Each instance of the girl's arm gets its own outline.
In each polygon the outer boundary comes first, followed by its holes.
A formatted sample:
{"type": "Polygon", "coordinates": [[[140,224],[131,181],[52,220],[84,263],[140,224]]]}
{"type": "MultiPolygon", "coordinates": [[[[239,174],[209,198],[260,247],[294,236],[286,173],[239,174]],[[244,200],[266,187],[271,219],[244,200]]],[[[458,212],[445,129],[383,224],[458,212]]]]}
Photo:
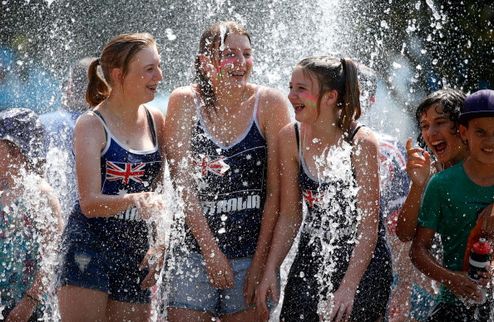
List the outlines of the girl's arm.
{"type": "Polygon", "coordinates": [[[277,273],[279,268],[291,247],[292,243],[298,232],[302,219],[302,212],[301,193],[298,182],[299,169],[298,154],[294,126],[291,123],[282,129],[278,135],[277,142],[279,157],[279,173],[280,191],[284,191],[280,195],[280,214],[275,226],[266,266],[262,280],[256,292],[256,302],[259,314],[262,320],[266,320],[270,317],[266,304],[268,293],[276,301],[278,301],[278,296],[277,273]]]}
{"type": "Polygon", "coordinates": [[[352,254],[347,271],[338,289],[334,294],[334,301],[330,320],[337,316],[340,318],[343,316],[349,317],[352,312],[354,297],[359,284],[371,260],[376,246],[378,233],[380,189],[379,177],[378,142],[374,134],[368,128],[363,128],[356,134],[355,143],[357,150],[353,153],[352,160],[356,182],[359,189],[357,193],[357,207],[361,210],[362,218],[357,229],[358,242],[354,248],[352,254]]]}
{"type": "Polygon", "coordinates": [[[146,207],[150,205],[149,197],[153,194],[148,192],[135,193],[120,195],[107,195],[101,193],[101,184],[100,161],[101,153],[106,143],[106,136],[102,125],[95,115],[88,114],[83,114],[77,122],[74,132],[74,146],[76,165],[76,172],[79,192],[80,204],[82,212],[86,217],[111,217],[120,212],[134,206],[141,208],[146,207]]]}
{"type": "Polygon", "coordinates": [[[411,188],[398,216],[398,220],[396,229],[396,233],[399,239],[404,242],[407,242],[412,240],[415,234],[416,230],[421,199],[430,175],[431,162],[429,153],[420,148],[412,146],[412,140],[409,138],[406,143],[407,154],[408,158],[407,163],[407,172],[412,182],[411,188]]]}
{"type": "Polygon", "coordinates": [[[280,195],[277,149],[277,136],[280,130],[290,122],[290,117],[288,112],[286,100],[282,94],[272,89],[265,89],[260,101],[260,118],[264,136],[267,142],[267,181],[266,198],[263,211],[260,233],[257,243],[256,251],[251,264],[247,273],[244,291],[247,304],[254,304],[255,300],[255,289],[260,281],[269,251],[269,247],[272,239],[274,228],[278,219],[279,209],[279,193],[280,195]]]}
{"type": "Polygon", "coordinates": [[[180,193],[184,203],[185,221],[198,243],[205,260],[209,278],[214,288],[223,288],[233,287],[233,272],[226,257],[219,248],[202,210],[193,176],[196,172],[191,161],[191,138],[193,129],[197,121],[193,95],[190,86],[174,90],[169,99],[165,125],[164,138],[166,152],[171,176],[175,187],[180,193]]]}

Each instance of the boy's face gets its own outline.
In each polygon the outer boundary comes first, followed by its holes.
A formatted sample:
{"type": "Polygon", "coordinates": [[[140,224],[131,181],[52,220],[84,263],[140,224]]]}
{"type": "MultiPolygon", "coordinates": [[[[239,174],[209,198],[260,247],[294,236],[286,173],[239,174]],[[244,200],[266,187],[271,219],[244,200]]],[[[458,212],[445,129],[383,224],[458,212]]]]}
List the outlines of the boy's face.
{"type": "Polygon", "coordinates": [[[424,111],[420,118],[420,126],[421,134],[428,148],[432,151],[439,162],[445,164],[456,161],[458,161],[458,157],[462,152],[464,148],[464,145],[460,137],[456,131],[455,123],[449,119],[449,114],[443,112],[443,107],[439,104],[433,104],[424,111]]]}
{"type": "Polygon", "coordinates": [[[479,118],[475,118],[468,121],[468,126],[460,125],[460,133],[463,139],[468,142],[468,146],[471,158],[472,158],[481,163],[488,165],[494,165],[494,117],[481,117],[479,118]]]}

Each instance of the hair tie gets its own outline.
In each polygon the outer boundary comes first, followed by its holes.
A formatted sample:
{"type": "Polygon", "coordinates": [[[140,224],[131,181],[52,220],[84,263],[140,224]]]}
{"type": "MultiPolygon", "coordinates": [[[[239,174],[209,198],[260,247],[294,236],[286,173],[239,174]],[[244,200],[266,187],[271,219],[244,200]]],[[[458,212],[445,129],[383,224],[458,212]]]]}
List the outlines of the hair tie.
{"type": "Polygon", "coordinates": [[[345,68],[345,58],[341,58],[340,61],[341,64],[342,66],[343,71],[345,68]]]}

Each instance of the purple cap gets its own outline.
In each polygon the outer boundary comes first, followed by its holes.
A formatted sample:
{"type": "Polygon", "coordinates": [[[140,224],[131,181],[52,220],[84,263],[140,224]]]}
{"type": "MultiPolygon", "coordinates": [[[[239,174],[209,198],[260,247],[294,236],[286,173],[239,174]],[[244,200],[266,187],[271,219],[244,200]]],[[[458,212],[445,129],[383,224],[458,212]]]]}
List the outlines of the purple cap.
{"type": "Polygon", "coordinates": [[[484,117],[494,117],[494,90],[488,89],[483,89],[485,90],[480,90],[470,95],[465,99],[463,109],[462,107],[461,112],[459,118],[460,123],[465,123],[471,119],[475,118],[484,117]]]}
{"type": "Polygon", "coordinates": [[[11,108],[0,112],[0,140],[6,140],[11,142],[17,146],[26,157],[33,161],[37,159],[45,157],[44,144],[44,138],[45,132],[37,114],[30,110],[25,108],[11,108]]]}

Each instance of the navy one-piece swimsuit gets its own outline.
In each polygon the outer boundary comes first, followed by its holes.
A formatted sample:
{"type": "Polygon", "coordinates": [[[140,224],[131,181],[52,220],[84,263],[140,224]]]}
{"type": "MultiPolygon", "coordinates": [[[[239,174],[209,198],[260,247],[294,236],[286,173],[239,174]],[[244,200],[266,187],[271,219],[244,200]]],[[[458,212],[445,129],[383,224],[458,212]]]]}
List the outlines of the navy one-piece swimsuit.
{"type": "MultiPolygon", "coordinates": [[[[62,283],[72,285],[99,290],[108,293],[111,299],[125,302],[148,303],[150,299],[148,290],[141,290],[139,285],[147,272],[146,270],[139,270],[139,265],[149,247],[149,230],[145,221],[141,219],[137,208],[133,207],[109,217],[88,218],[81,211],[79,203],[77,203],[68,220],[64,233],[65,260],[62,272],[62,283]]],[[[158,145],[154,122],[150,113],[146,108],[147,118],[154,146],[149,151],[137,151],[124,146],[117,138],[112,135],[103,118],[98,112],[93,112],[100,120],[104,127],[107,139],[107,143],[101,154],[100,162],[101,192],[107,195],[116,195],[151,191],[154,182],[161,172],[162,160],[158,145]]]]}
{"type": "MultiPolygon", "coordinates": [[[[337,246],[333,257],[338,259],[336,263],[324,263],[322,255],[322,248],[321,239],[327,242],[326,236],[313,236],[314,228],[329,231],[324,225],[324,216],[334,216],[334,222],[339,223],[345,222],[347,216],[357,216],[356,211],[347,209],[350,205],[344,191],[348,189],[351,183],[340,180],[333,182],[321,182],[316,178],[312,177],[304,163],[303,154],[300,147],[298,125],[295,124],[300,163],[299,182],[308,211],[304,221],[296,256],[290,270],[285,291],[281,317],[281,321],[320,321],[317,311],[321,286],[317,278],[328,264],[335,264],[330,279],[332,287],[331,294],[337,290],[347,270],[354,245],[350,242],[351,234],[345,234],[336,242],[337,246]],[[339,211],[331,211],[319,206],[319,193],[332,189],[335,194],[333,201],[338,205],[339,211]]],[[[371,261],[360,283],[355,297],[352,315],[352,321],[376,321],[380,316],[384,316],[390,292],[392,278],[391,255],[385,237],[385,231],[381,216],[379,223],[379,233],[376,247],[371,261]]],[[[358,127],[348,140],[351,144],[354,136],[358,130],[358,127]]]]}
{"type": "MultiPolygon", "coordinates": [[[[254,109],[250,125],[237,141],[227,146],[220,144],[211,136],[206,127],[200,111],[200,101],[196,96],[196,108],[199,119],[192,140],[192,155],[195,168],[195,175],[201,203],[204,215],[213,234],[222,252],[230,259],[249,257],[253,256],[259,235],[266,191],[267,155],[266,141],[261,132],[257,120],[257,115],[259,96],[259,88],[256,93],[254,109]]],[[[186,235],[186,242],[190,250],[200,252],[196,240],[188,229],[186,235]]]]}

